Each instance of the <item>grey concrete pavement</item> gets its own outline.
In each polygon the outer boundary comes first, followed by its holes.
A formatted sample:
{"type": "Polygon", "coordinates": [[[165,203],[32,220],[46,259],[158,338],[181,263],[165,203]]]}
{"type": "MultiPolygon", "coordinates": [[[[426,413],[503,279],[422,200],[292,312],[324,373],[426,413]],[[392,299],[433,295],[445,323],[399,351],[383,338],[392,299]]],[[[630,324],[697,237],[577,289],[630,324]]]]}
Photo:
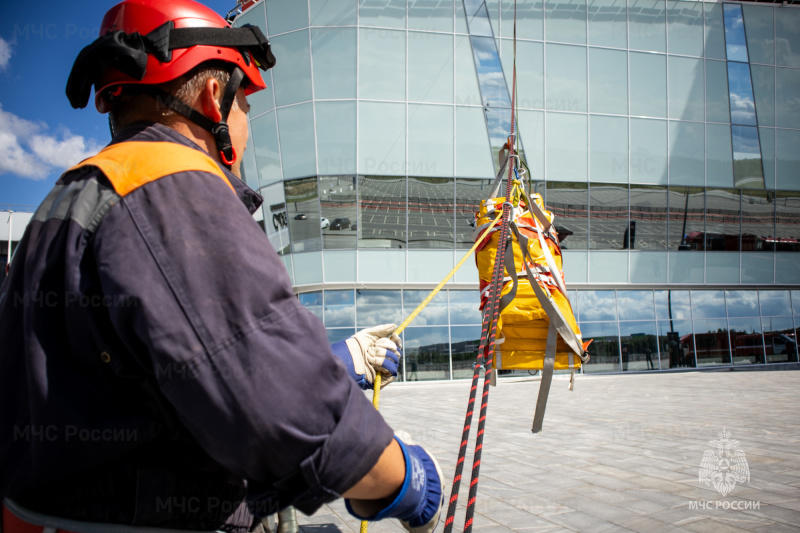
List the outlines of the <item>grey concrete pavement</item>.
{"type": "MultiPolygon", "coordinates": [[[[569,393],[565,377],[556,375],[550,394],[543,433],[534,435],[530,430],[539,378],[502,380],[490,393],[474,529],[481,533],[580,531],[585,532],[640,531],[766,532],[800,531],[800,371],[744,372],[726,371],[645,375],[577,376],[575,391],[569,393]],[[749,468],[750,482],[738,482],[726,496],[698,479],[705,451],[716,449],[711,443],[724,428],[731,434],[726,440],[732,450],[742,450],[749,468]]],[[[383,390],[380,411],[394,428],[407,431],[436,456],[444,470],[449,497],[470,384],[469,380],[451,383],[397,384],[383,390]]],[[[341,499],[310,516],[298,515],[303,533],[358,533],[360,523],[348,515],[341,499]]],[[[462,531],[476,429],[472,431],[454,530],[462,531]]],[[[369,531],[375,533],[403,531],[395,520],[371,524],[369,531]]]]}

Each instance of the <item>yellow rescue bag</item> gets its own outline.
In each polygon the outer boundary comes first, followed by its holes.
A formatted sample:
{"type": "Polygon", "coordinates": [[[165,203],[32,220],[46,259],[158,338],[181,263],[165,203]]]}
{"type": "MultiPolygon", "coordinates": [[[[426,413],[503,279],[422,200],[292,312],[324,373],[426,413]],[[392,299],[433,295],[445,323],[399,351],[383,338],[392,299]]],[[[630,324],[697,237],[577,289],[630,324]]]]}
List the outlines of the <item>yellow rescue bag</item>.
{"type": "MultiPolygon", "coordinates": [[[[585,347],[565,287],[562,269],[562,256],[557,234],[552,225],[553,214],[545,210],[540,194],[527,195],[517,180],[511,202],[512,207],[509,230],[512,240],[506,251],[503,288],[498,321],[494,362],[493,366],[498,369],[517,369],[542,370],[545,363],[547,341],[552,317],[558,332],[553,369],[578,369],[585,358],[585,347]]],[[[476,252],[476,261],[480,277],[481,309],[485,311],[500,233],[498,225],[489,232],[485,231],[495,217],[500,216],[505,197],[484,200],[476,216],[476,240],[482,240],[476,252]]]]}

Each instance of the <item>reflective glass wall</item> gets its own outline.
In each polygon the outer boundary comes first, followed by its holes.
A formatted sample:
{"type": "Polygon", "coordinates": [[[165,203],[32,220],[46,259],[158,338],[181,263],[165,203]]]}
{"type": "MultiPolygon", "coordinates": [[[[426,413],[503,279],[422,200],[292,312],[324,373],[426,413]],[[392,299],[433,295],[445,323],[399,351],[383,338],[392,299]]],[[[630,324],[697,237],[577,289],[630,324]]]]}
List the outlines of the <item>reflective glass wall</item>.
{"type": "MultiPolygon", "coordinates": [[[[584,368],[584,373],[603,373],[677,370],[681,369],[798,362],[797,338],[800,327],[800,290],[699,290],[576,290],[570,294],[584,340],[593,339],[590,349],[591,358],[584,368]]],[[[447,290],[440,292],[403,334],[403,358],[399,379],[413,381],[471,378],[480,338],[481,323],[477,291],[447,290]]],[[[330,342],[342,340],[362,328],[390,322],[399,322],[416,308],[428,294],[428,290],[328,289],[299,294],[300,301],[325,324],[330,342]]],[[[527,375],[518,371],[501,375],[527,375]]]]}

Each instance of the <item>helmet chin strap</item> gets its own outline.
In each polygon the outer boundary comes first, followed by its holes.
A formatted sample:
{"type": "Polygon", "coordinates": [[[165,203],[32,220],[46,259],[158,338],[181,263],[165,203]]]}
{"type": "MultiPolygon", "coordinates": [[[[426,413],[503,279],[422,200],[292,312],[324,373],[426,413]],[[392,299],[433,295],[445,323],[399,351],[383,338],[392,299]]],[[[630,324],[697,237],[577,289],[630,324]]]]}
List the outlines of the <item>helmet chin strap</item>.
{"type": "Polygon", "coordinates": [[[172,95],[155,86],[141,87],[146,92],[168,107],[211,133],[214,137],[219,157],[223,165],[230,170],[233,164],[237,161],[238,155],[233,147],[227,122],[238,89],[244,77],[244,73],[240,68],[235,67],[225,88],[220,105],[221,120],[216,123],[198,111],[172,95]]]}

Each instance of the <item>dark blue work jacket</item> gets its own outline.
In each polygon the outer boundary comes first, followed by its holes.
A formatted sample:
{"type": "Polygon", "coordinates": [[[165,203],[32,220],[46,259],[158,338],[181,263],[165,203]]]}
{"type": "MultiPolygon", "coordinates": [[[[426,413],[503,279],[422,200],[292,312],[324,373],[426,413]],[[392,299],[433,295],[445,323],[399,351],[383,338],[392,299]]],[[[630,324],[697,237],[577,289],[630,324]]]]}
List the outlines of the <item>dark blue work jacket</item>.
{"type": "MultiPolygon", "coordinates": [[[[35,214],[17,250],[9,274],[0,291],[0,494],[40,512],[83,520],[188,528],[235,528],[290,504],[309,514],[352,486],[369,471],[391,439],[393,433],[348,375],[342,362],[331,354],[323,325],[297,301],[280,259],[252,216],[262,199],[226,169],[178,171],[123,193],[97,166],[83,166],[64,174],[35,214]]],[[[136,142],[147,152],[147,143],[175,143],[204,153],[194,143],[164,125],[140,124],[125,131],[111,143],[136,142]]],[[[132,164],[120,171],[135,176],[144,167],[132,164]]]]}

